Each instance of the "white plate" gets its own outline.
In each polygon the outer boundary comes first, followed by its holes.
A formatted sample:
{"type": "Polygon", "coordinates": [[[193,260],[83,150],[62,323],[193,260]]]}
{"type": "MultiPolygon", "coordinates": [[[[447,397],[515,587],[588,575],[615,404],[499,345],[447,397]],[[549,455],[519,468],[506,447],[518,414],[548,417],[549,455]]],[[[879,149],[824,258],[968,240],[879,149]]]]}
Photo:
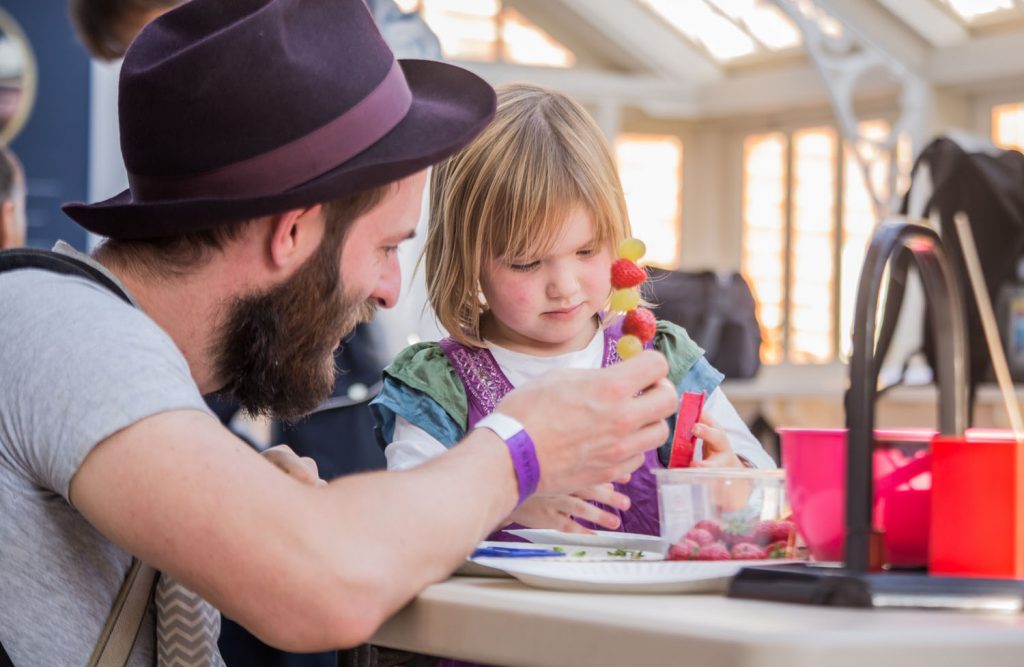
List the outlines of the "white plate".
{"type": "MultiPolygon", "coordinates": [[[[664,560],[664,555],[658,552],[649,550],[633,551],[623,555],[611,555],[607,547],[589,547],[577,545],[544,545],[560,549],[565,555],[548,557],[529,557],[530,561],[581,562],[619,560],[664,560]]],[[[480,564],[484,560],[503,562],[514,560],[523,560],[519,558],[487,557],[483,558],[468,558],[453,574],[457,575],[472,576],[511,577],[512,575],[502,569],[480,564]]],[[[497,547],[513,549],[537,549],[538,547],[531,543],[513,542],[483,541],[477,547],[497,547]]]]}
{"type": "Polygon", "coordinates": [[[731,577],[744,567],[769,563],[780,564],[780,560],[762,561],[632,561],[564,562],[530,559],[479,558],[475,561],[482,566],[503,570],[525,584],[540,588],[569,591],[621,593],[723,593],[731,577]]]}
{"type": "Polygon", "coordinates": [[[509,529],[504,532],[520,537],[536,544],[557,545],[568,545],[590,547],[602,547],[614,549],[625,549],[653,551],[663,555],[667,550],[667,546],[658,536],[610,531],[596,531],[592,534],[571,533],[550,529],[509,529]]]}

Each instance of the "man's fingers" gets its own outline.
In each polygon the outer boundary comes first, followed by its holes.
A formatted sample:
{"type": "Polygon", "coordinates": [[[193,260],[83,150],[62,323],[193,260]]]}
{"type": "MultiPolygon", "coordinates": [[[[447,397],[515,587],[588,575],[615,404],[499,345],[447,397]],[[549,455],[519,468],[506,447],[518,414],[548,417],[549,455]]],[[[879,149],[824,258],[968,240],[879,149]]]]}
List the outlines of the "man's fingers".
{"type": "Polygon", "coordinates": [[[628,405],[639,422],[646,423],[665,419],[675,413],[678,406],[678,397],[675,389],[667,379],[663,378],[647,388],[628,405]]]}
{"type": "Polygon", "coordinates": [[[666,377],[668,370],[668,364],[663,354],[654,351],[645,350],[626,361],[622,362],[603,370],[613,381],[620,380],[631,395],[650,387],[666,377]]]}
{"type": "Polygon", "coordinates": [[[643,464],[644,458],[643,454],[639,454],[629,458],[625,461],[612,469],[612,477],[617,478],[621,476],[629,475],[636,470],[643,464]]]}

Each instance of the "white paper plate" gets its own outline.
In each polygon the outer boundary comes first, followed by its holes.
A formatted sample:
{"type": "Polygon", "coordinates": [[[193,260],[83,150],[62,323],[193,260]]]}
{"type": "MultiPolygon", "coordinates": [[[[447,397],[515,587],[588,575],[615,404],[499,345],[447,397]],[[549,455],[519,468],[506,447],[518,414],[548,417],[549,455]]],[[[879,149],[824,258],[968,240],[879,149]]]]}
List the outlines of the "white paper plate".
{"type": "Polygon", "coordinates": [[[602,547],[614,549],[626,549],[652,551],[663,554],[667,551],[667,546],[658,536],[610,531],[596,531],[592,534],[572,533],[549,529],[511,529],[503,531],[537,544],[556,545],[568,545],[590,547],[602,547]]]}
{"type": "MultiPolygon", "coordinates": [[[[530,557],[530,561],[580,562],[636,560],[664,560],[664,555],[656,551],[646,550],[638,551],[634,550],[625,555],[612,555],[607,547],[598,547],[574,545],[543,545],[560,548],[564,555],[548,557],[530,557]]],[[[523,560],[519,558],[486,557],[482,558],[469,558],[452,574],[470,576],[511,577],[512,575],[502,569],[482,564],[481,561],[487,560],[500,563],[512,560],[523,560]]],[[[537,549],[536,544],[517,542],[483,541],[477,547],[497,547],[515,549],[537,549]]]]}
{"type": "Polygon", "coordinates": [[[719,593],[724,592],[730,579],[743,567],[767,564],[780,564],[780,560],[760,561],[632,561],[564,562],[530,559],[479,558],[475,561],[482,566],[503,570],[525,584],[540,588],[570,591],[618,593],[719,593]]]}

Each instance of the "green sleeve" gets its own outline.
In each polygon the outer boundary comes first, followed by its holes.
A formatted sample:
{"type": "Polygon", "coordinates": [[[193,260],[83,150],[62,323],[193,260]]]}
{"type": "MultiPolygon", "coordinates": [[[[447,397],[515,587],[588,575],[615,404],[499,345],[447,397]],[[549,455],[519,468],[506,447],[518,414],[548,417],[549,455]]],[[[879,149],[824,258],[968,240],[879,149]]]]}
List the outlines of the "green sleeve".
{"type": "Polygon", "coordinates": [[[703,356],[704,352],[689,336],[683,328],[673,323],[663,320],[658,320],[654,343],[655,348],[664,354],[669,364],[669,378],[673,385],[678,387],[683,379],[703,356]]]}
{"type": "Polygon", "coordinates": [[[465,390],[457,374],[437,342],[425,342],[413,345],[402,351],[384,371],[384,376],[392,378],[412,388],[425,394],[438,403],[462,429],[466,430],[468,409],[465,390]]]}

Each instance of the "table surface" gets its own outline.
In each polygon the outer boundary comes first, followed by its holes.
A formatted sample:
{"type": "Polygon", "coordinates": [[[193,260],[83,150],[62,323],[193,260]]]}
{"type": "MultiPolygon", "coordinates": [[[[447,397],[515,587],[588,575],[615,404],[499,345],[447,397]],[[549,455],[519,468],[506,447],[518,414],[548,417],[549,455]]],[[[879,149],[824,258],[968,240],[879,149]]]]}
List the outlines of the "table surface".
{"type": "Polygon", "coordinates": [[[687,665],[715,667],[864,667],[923,667],[980,665],[991,667],[1024,665],[1024,615],[976,614],[936,611],[840,609],[732,599],[719,595],[671,594],[606,594],[551,591],[529,587],[509,578],[454,577],[429,587],[379,629],[372,643],[398,649],[500,665],[575,665],[627,667],[634,665],[687,665]]]}

